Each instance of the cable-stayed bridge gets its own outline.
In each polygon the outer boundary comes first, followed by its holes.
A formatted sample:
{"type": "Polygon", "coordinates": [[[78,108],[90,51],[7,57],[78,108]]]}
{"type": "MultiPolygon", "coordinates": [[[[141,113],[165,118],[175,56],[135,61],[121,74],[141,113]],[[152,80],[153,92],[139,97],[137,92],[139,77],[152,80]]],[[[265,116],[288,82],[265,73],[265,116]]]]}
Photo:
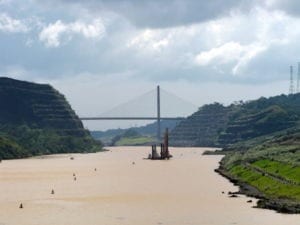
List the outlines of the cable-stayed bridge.
{"type": "Polygon", "coordinates": [[[197,109],[195,105],[179,97],[172,93],[166,91],[157,86],[157,88],[139,96],[127,102],[117,106],[107,112],[103,113],[100,116],[84,117],[79,118],[86,121],[97,120],[150,120],[157,121],[157,139],[160,140],[161,134],[161,120],[175,120],[179,121],[185,119],[187,115],[189,115],[197,109]]]}

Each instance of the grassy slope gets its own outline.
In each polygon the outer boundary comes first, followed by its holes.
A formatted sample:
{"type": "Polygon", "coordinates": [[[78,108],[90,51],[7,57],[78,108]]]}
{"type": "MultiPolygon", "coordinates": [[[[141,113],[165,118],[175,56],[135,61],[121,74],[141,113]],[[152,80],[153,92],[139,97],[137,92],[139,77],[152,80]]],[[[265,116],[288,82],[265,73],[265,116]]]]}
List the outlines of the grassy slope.
{"type": "Polygon", "coordinates": [[[272,161],[268,159],[262,159],[264,160],[259,160],[252,163],[252,166],[257,167],[260,169],[265,171],[270,174],[284,178],[291,183],[300,184],[300,166],[296,166],[286,163],[284,163],[276,161],[272,161]]]}
{"type": "Polygon", "coordinates": [[[216,103],[203,106],[195,113],[182,122],[171,132],[170,139],[170,144],[192,146],[218,146],[223,147],[226,154],[221,163],[219,171],[233,181],[245,187],[249,194],[264,198],[264,203],[260,202],[260,206],[268,208],[274,208],[279,211],[296,212],[300,212],[300,202],[299,193],[300,187],[296,177],[300,177],[299,171],[300,161],[300,93],[292,95],[283,95],[267,98],[263,98],[247,102],[240,102],[232,104],[226,107],[216,103]],[[177,140],[172,142],[173,139],[177,140]]]}
{"type": "Polygon", "coordinates": [[[122,138],[118,141],[115,144],[115,145],[120,146],[128,146],[141,145],[145,145],[147,144],[152,143],[156,140],[153,139],[155,138],[142,136],[140,137],[126,137],[122,138]]]}
{"type": "Polygon", "coordinates": [[[229,170],[232,175],[236,177],[238,177],[243,181],[255,187],[260,191],[263,192],[266,197],[270,198],[287,199],[291,200],[300,201],[300,189],[299,185],[295,185],[287,183],[284,182],[273,178],[266,173],[262,173],[252,169],[251,167],[241,166],[234,166],[229,170]]]}
{"type": "Polygon", "coordinates": [[[221,162],[221,165],[219,171],[227,176],[231,179],[237,181],[238,184],[242,186],[249,185],[255,188],[260,193],[251,193],[251,191],[244,190],[246,194],[253,195],[262,199],[259,203],[258,206],[265,208],[271,208],[281,212],[294,213],[300,213],[300,128],[295,129],[290,129],[286,131],[277,133],[273,135],[259,138],[243,143],[237,144],[226,150],[232,150],[232,152],[228,152],[221,162]],[[237,151],[242,145],[247,146],[245,151],[237,151]]]}
{"type": "MultiPolygon", "coordinates": [[[[120,136],[128,131],[133,129],[134,130],[140,135],[145,136],[153,136],[153,138],[156,134],[157,128],[157,122],[153,122],[155,123],[148,124],[144,126],[132,128],[124,129],[112,129],[105,131],[91,131],[91,135],[97,140],[100,140],[103,144],[107,145],[111,145],[112,142],[115,137],[120,136]]],[[[179,122],[177,121],[161,120],[161,130],[165,130],[167,128],[171,131],[179,122]]]]}

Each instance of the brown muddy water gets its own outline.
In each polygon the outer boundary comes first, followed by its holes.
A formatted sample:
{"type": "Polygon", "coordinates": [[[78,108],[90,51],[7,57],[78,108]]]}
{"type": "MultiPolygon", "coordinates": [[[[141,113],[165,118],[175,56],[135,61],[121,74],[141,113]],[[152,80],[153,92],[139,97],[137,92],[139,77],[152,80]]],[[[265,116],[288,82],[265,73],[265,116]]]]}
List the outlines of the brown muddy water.
{"type": "Polygon", "coordinates": [[[214,172],[222,156],[203,156],[202,154],[205,148],[170,148],[174,158],[168,161],[157,161],[143,160],[150,151],[150,147],[114,147],[108,152],[92,154],[68,154],[18,160],[1,161],[0,166],[0,225],[120,225],[230,225],[234,224],[243,225],[273,225],[300,224],[300,215],[285,215],[276,213],[272,211],[252,208],[255,203],[247,203],[248,197],[229,198],[227,192],[238,189],[225,179],[214,172]],[[18,208],[22,202],[23,208],[18,208]],[[54,194],[51,193],[53,188],[54,194]]]}

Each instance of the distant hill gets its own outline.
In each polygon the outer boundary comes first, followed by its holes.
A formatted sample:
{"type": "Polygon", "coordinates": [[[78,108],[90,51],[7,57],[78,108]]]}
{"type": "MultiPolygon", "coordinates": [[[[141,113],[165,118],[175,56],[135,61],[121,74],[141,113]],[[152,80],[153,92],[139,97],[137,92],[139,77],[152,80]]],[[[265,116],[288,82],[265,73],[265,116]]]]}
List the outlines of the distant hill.
{"type": "MultiPolygon", "coordinates": [[[[127,132],[129,130],[135,130],[140,135],[144,137],[148,137],[147,141],[150,137],[156,137],[157,127],[157,122],[155,122],[144,126],[131,128],[125,129],[112,129],[105,131],[91,131],[92,136],[96,139],[101,141],[106,145],[111,145],[113,140],[116,136],[120,136],[127,132]]],[[[161,130],[164,131],[167,127],[171,130],[180,122],[178,121],[162,120],[161,123],[161,130]]]]}
{"type": "Polygon", "coordinates": [[[300,113],[300,94],[293,95],[282,95],[269,98],[261,98],[257,100],[246,102],[239,102],[228,106],[224,106],[218,103],[203,106],[195,113],[182,122],[171,131],[170,138],[170,144],[178,146],[220,146],[220,147],[268,134],[295,126],[299,123],[300,113]]]}
{"type": "Polygon", "coordinates": [[[181,122],[171,131],[170,136],[170,144],[177,146],[203,146],[201,147],[210,146],[219,146],[218,139],[220,134],[226,127],[233,112],[235,108],[234,106],[226,107],[218,103],[212,103],[214,104],[205,105],[196,112],[181,122]]]}
{"type": "Polygon", "coordinates": [[[128,129],[123,133],[114,137],[111,142],[111,145],[114,146],[129,146],[146,145],[150,145],[154,143],[155,143],[155,138],[154,138],[151,136],[142,135],[134,129],[132,128],[130,129],[128,129]]]}
{"type": "MultiPolygon", "coordinates": [[[[223,175],[240,187],[240,193],[261,199],[257,203],[258,207],[271,209],[285,213],[300,213],[300,148],[300,126],[296,124],[294,127],[290,122],[289,117],[284,116],[287,120],[287,124],[292,125],[291,128],[283,129],[283,127],[278,131],[258,136],[254,138],[248,138],[227,146],[221,153],[225,155],[216,171],[223,175]]],[[[278,115],[282,114],[277,112],[271,121],[270,130],[274,130],[272,126],[277,119],[278,115]]],[[[258,122],[254,122],[251,126],[249,134],[252,136],[253,132],[253,127],[256,127],[258,122]]],[[[266,127],[263,125],[263,129],[255,128],[259,130],[258,134],[265,133],[266,127]]],[[[273,110],[267,114],[273,115],[273,110]]]]}
{"type": "Polygon", "coordinates": [[[247,140],[265,135],[271,134],[275,132],[283,130],[294,127],[300,122],[300,94],[293,95],[282,95],[269,98],[262,98],[242,104],[238,107],[237,107],[235,112],[231,115],[230,119],[225,129],[220,133],[218,141],[220,143],[224,146],[225,145],[235,143],[241,141],[247,140]]]}
{"type": "Polygon", "coordinates": [[[261,199],[257,202],[257,206],[263,208],[273,209],[279,212],[290,213],[300,213],[300,130],[300,94],[282,95],[269,98],[261,98],[256,100],[245,102],[239,102],[226,106],[216,103],[204,106],[173,129],[170,135],[170,142],[172,145],[187,146],[216,146],[223,147],[222,153],[219,151],[212,154],[224,154],[219,167],[216,171],[228,178],[235,184],[240,186],[238,194],[242,193],[261,199]]]}
{"type": "Polygon", "coordinates": [[[25,157],[34,155],[55,153],[78,152],[87,152],[96,151],[101,149],[101,143],[94,140],[88,131],[84,129],[81,122],[64,97],[56,90],[49,85],[45,84],[38,84],[1,77],[0,80],[0,158],[4,159],[25,157]]]}

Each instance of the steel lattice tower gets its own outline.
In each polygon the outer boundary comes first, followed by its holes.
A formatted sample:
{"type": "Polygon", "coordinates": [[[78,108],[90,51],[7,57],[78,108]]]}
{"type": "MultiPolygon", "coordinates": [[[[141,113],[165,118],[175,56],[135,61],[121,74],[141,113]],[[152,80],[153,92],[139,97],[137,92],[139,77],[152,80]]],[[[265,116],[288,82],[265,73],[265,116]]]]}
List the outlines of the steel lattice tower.
{"type": "Polygon", "coordinates": [[[294,88],[293,73],[293,66],[290,66],[290,81],[289,94],[294,94],[294,88]]]}
{"type": "Polygon", "coordinates": [[[296,92],[299,93],[300,93],[300,62],[298,62],[298,67],[297,82],[297,88],[296,92]]]}

